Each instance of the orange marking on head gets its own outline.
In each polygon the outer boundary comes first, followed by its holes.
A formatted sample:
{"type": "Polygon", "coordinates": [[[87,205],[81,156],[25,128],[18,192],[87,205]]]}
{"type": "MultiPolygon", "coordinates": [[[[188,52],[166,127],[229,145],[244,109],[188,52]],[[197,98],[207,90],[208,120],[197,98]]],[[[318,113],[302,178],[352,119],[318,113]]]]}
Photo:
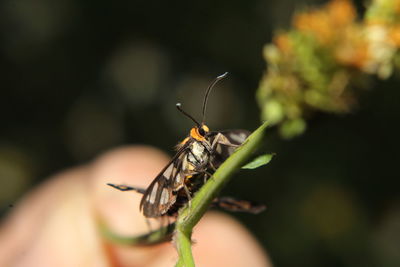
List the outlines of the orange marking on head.
{"type": "Polygon", "coordinates": [[[190,136],[195,139],[199,141],[203,141],[205,140],[204,136],[201,136],[198,131],[198,128],[197,127],[193,127],[190,131],[190,136]]]}

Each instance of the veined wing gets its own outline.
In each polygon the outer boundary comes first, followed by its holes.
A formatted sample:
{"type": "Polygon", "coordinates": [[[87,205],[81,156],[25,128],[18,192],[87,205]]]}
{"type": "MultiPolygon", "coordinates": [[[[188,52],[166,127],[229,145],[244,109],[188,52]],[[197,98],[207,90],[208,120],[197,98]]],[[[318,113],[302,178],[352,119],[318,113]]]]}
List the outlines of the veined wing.
{"type": "Polygon", "coordinates": [[[190,140],[183,145],[172,159],[161,171],[156,177],[145,191],[140,203],[140,208],[143,212],[144,216],[151,218],[159,217],[165,214],[171,206],[175,203],[176,199],[176,195],[175,188],[180,187],[181,184],[183,184],[184,180],[181,174],[182,162],[181,157],[185,155],[188,145],[190,145],[190,140]]]}

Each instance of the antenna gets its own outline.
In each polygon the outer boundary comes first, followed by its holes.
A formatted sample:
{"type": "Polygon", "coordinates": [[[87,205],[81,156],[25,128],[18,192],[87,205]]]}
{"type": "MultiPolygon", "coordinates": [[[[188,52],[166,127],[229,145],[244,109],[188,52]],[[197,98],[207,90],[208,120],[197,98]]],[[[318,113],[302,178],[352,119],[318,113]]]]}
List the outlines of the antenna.
{"type": "Polygon", "coordinates": [[[179,111],[189,118],[200,128],[201,128],[201,124],[196,121],[193,117],[184,111],[181,107],[182,106],[181,103],[177,103],[176,106],[179,111]]]}
{"type": "Polygon", "coordinates": [[[202,112],[202,123],[204,123],[206,110],[207,103],[209,94],[211,91],[211,90],[217,82],[225,78],[228,74],[228,72],[225,72],[225,73],[221,75],[216,77],[213,82],[209,85],[206,91],[203,103],[202,112]]]}

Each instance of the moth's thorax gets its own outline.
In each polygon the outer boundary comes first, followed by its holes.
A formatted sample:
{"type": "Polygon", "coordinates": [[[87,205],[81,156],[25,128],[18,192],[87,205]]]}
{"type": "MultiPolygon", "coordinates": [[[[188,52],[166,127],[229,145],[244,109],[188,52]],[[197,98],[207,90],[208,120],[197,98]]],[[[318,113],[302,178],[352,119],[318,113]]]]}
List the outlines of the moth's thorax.
{"type": "Polygon", "coordinates": [[[188,154],[194,156],[200,159],[204,157],[208,157],[208,155],[207,151],[205,147],[205,145],[208,145],[208,142],[204,140],[203,142],[193,142],[191,146],[191,152],[193,152],[188,154]]]}
{"type": "Polygon", "coordinates": [[[210,157],[208,147],[210,146],[209,141],[205,139],[204,141],[195,141],[191,143],[189,148],[188,149],[189,151],[185,156],[183,160],[182,169],[185,173],[185,175],[190,175],[194,174],[201,169],[208,165],[210,157]]]}

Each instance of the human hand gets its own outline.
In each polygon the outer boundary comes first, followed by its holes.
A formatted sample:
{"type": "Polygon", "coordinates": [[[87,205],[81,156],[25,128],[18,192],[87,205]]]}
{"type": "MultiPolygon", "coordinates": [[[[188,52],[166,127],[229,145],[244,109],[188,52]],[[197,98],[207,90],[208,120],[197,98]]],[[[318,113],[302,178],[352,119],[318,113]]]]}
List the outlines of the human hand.
{"type": "MultiPolygon", "coordinates": [[[[129,192],[120,192],[106,185],[106,183],[123,183],[145,188],[168,161],[168,157],[157,150],[142,146],[118,148],[98,158],[92,163],[65,171],[53,177],[24,197],[2,224],[0,231],[0,266],[44,267],[51,266],[83,266],[87,267],[118,266],[174,266],[177,256],[174,246],[169,242],[147,247],[118,245],[109,242],[102,237],[98,229],[98,219],[103,220],[114,233],[125,236],[133,236],[145,233],[149,230],[143,216],[139,211],[140,194],[129,192]]],[[[256,241],[243,226],[230,217],[216,212],[208,212],[195,228],[193,235],[193,252],[196,264],[202,266],[271,266],[265,253],[256,241]]]]}

